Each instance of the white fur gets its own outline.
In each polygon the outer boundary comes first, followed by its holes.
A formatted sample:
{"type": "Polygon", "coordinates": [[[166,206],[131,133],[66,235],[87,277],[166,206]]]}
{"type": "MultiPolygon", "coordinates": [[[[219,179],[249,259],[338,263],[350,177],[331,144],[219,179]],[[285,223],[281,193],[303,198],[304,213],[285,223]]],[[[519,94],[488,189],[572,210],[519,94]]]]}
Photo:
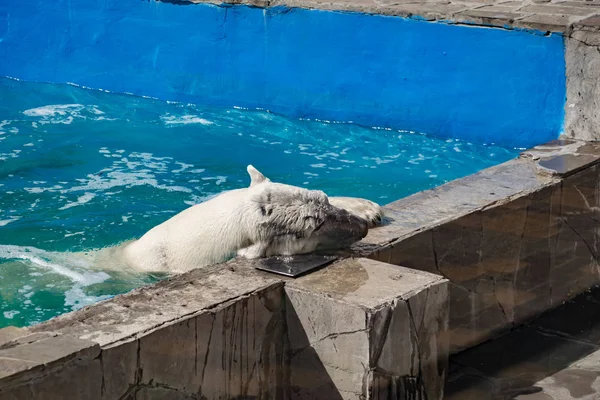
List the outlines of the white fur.
{"type": "Polygon", "coordinates": [[[384,215],[383,211],[379,205],[369,200],[351,197],[329,197],[330,204],[334,206],[345,210],[356,216],[366,219],[369,224],[369,228],[377,226],[382,223],[384,215]]]}
{"type": "Polygon", "coordinates": [[[165,222],[153,228],[139,239],[123,245],[118,251],[126,264],[139,271],[176,273],[224,261],[237,254],[249,258],[255,258],[273,255],[288,255],[312,252],[321,246],[330,246],[339,237],[339,246],[348,245],[366,235],[365,220],[369,221],[368,226],[373,226],[375,220],[381,221],[382,212],[379,206],[367,200],[350,198],[329,198],[322,192],[272,182],[251,166],[247,167],[252,181],[249,187],[225,192],[207,201],[188,208],[165,222]],[[343,208],[358,218],[351,217],[338,208],[343,208]]]}

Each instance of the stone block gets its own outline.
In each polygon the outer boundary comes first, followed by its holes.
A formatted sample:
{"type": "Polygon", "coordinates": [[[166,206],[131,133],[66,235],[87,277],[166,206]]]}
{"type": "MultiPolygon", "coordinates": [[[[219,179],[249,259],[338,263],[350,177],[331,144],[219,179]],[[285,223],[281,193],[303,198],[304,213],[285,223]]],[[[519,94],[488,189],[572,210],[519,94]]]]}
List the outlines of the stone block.
{"type": "Polygon", "coordinates": [[[70,400],[74,399],[89,400],[101,399],[103,378],[102,373],[102,368],[100,360],[97,359],[93,360],[83,360],[79,361],[48,375],[44,379],[34,381],[29,384],[32,395],[32,399],[39,400],[70,400]]]}
{"type": "Polygon", "coordinates": [[[278,285],[270,289],[258,292],[255,295],[240,299],[215,313],[212,320],[205,316],[197,319],[197,339],[199,397],[214,398],[231,398],[252,396],[270,398],[281,398],[287,388],[285,358],[287,349],[286,345],[283,291],[283,285],[278,285]]]}
{"type": "Polygon", "coordinates": [[[565,56],[566,62],[567,96],[565,107],[565,124],[564,132],[567,137],[583,140],[600,140],[600,115],[597,111],[600,106],[600,53],[598,49],[600,45],[600,32],[574,31],[566,40],[566,52],[565,56]]]}
{"type": "Polygon", "coordinates": [[[137,383],[137,374],[138,370],[137,361],[139,343],[137,340],[127,342],[123,342],[103,349],[101,355],[103,380],[102,399],[106,400],[119,399],[127,392],[129,388],[137,383]]]}
{"type": "Polygon", "coordinates": [[[285,288],[287,300],[286,308],[290,351],[290,380],[292,397],[322,399],[339,398],[348,399],[371,398],[403,383],[415,399],[441,399],[447,353],[447,292],[446,281],[438,276],[366,259],[346,259],[315,273],[288,283],[285,288]]]}
{"type": "Polygon", "coordinates": [[[522,28],[538,30],[544,32],[565,32],[570,24],[572,17],[563,15],[534,14],[530,14],[515,21],[514,26],[522,28]]]}
{"type": "Polygon", "coordinates": [[[197,380],[197,366],[196,319],[205,320],[199,316],[195,318],[187,318],[162,327],[139,339],[140,343],[139,358],[140,356],[141,384],[148,385],[154,382],[192,392],[199,388],[201,382],[197,380]]]}
{"type": "MultiPolygon", "coordinates": [[[[501,175],[501,171],[524,178],[519,187],[507,177],[495,177],[483,172],[464,179],[463,187],[477,187],[479,179],[487,184],[491,194],[494,187],[511,187],[513,192],[502,199],[491,201],[464,214],[462,210],[454,214],[454,218],[432,226],[427,225],[388,243],[368,256],[374,259],[439,274],[449,280],[450,322],[449,334],[451,351],[455,352],[500,334],[512,327],[523,323],[600,282],[600,269],[598,265],[600,254],[600,185],[599,148],[597,144],[568,140],[557,140],[524,152],[521,160],[493,169],[501,175]],[[577,162],[566,162],[558,174],[547,180],[539,173],[535,181],[528,178],[530,166],[571,155],[577,162]],[[526,172],[516,172],[521,166],[526,172]]],[[[455,202],[454,189],[441,187],[435,190],[437,202],[455,202]]],[[[393,205],[394,210],[401,214],[400,201],[393,205]]],[[[405,206],[410,206],[412,200],[404,200],[405,206]]],[[[459,180],[449,186],[459,186],[459,180]]],[[[393,228],[386,227],[386,232],[392,232],[393,228]]],[[[492,199],[482,194],[482,199],[492,199]]]]}
{"type": "Polygon", "coordinates": [[[440,274],[436,262],[436,257],[433,248],[433,232],[429,230],[417,234],[395,244],[389,246],[390,251],[390,255],[387,260],[376,258],[376,254],[371,258],[397,265],[420,270],[432,273],[440,274]]]}
{"type": "MultiPolygon", "coordinates": [[[[277,285],[227,303],[217,308],[194,316],[181,319],[153,331],[139,339],[139,366],[141,387],[157,385],[188,395],[197,393],[201,398],[230,398],[265,395],[274,396],[286,389],[284,360],[285,352],[283,305],[283,285],[277,285]]],[[[158,396],[159,389],[147,391],[146,396],[158,396]]]]}
{"type": "Polygon", "coordinates": [[[9,342],[0,348],[0,364],[8,375],[0,379],[0,399],[116,399],[131,400],[143,398],[283,398],[289,389],[285,359],[287,353],[282,280],[254,270],[250,261],[236,260],[224,266],[187,273],[82,310],[62,316],[34,327],[31,334],[15,338],[12,333],[9,342]],[[96,337],[103,343],[102,350],[97,343],[81,337],[96,337]]]}
{"type": "Polygon", "coordinates": [[[35,362],[41,364],[48,364],[66,358],[94,358],[99,354],[100,350],[97,343],[65,335],[60,335],[48,338],[30,343],[4,348],[0,350],[0,357],[24,360],[35,362]]]}
{"type": "Polygon", "coordinates": [[[28,330],[23,328],[19,328],[12,326],[8,326],[0,329],[0,348],[4,347],[8,343],[16,339],[28,334],[28,330]]]}
{"type": "Polygon", "coordinates": [[[526,13],[547,14],[554,15],[573,16],[587,16],[593,13],[595,10],[583,7],[576,7],[565,5],[559,4],[537,5],[536,4],[526,5],[519,10],[526,13]]]}
{"type": "Polygon", "coordinates": [[[282,285],[281,279],[276,276],[260,273],[252,268],[252,261],[237,259],[227,263],[191,271],[159,282],[153,285],[140,288],[88,308],[54,318],[49,321],[30,327],[31,332],[55,331],[98,342],[102,346],[129,340],[143,332],[151,332],[155,329],[171,322],[199,313],[208,308],[275,286],[282,285]]]}
{"type": "Polygon", "coordinates": [[[97,343],[77,338],[67,335],[53,335],[49,337],[45,335],[36,335],[42,338],[36,341],[21,343],[12,342],[13,344],[0,349],[0,386],[0,393],[13,391],[20,386],[28,384],[29,380],[42,378],[54,371],[68,368],[71,363],[78,362],[86,363],[96,358],[100,354],[100,349],[97,343]]]}
{"type": "Polygon", "coordinates": [[[512,24],[515,20],[523,17],[527,15],[527,13],[505,10],[499,11],[487,10],[478,8],[469,10],[456,14],[455,18],[460,22],[481,24],[493,26],[503,26],[512,24]]]}

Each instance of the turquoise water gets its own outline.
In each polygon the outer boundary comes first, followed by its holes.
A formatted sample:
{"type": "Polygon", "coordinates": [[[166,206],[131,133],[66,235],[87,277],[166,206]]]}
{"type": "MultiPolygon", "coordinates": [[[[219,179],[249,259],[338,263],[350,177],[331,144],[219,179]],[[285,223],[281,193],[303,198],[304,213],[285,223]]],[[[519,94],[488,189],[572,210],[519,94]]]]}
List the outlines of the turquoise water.
{"type": "Polygon", "coordinates": [[[69,253],[109,246],[136,237],[183,209],[225,190],[247,186],[246,164],[252,164],[273,180],[325,191],[329,194],[366,197],[382,204],[472,173],[516,156],[517,150],[451,140],[443,140],[411,132],[368,128],[351,124],[289,119],[268,112],[204,107],[90,90],[74,86],[31,83],[0,78],[0,325],[30,325],[159,279],[152,276],[132,276],[94,268],[69,253]]]}

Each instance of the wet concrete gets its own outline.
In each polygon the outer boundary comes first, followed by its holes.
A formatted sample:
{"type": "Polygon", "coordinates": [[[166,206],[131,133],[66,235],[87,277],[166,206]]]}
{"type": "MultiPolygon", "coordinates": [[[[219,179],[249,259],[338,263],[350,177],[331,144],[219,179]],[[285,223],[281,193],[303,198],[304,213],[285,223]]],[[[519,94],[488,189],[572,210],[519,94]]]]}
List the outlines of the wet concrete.
{"type": "Polygon", "coordinates": [[[457,354],[451,358],[449,374],[446,385],[444,400],[595,400],[600,399],[600,287],[596,287],[526,325],[498,338],[457,354]]]}

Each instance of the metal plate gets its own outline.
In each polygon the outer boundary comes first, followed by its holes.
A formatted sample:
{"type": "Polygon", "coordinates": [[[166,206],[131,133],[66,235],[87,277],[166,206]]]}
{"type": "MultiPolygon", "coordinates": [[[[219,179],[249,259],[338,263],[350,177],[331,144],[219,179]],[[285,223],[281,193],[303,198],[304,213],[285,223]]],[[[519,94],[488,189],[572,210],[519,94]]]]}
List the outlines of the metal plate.
{"type": "Polygon", "coordinates": [[[277,256],[261,259],[258,262],[255,268],[260,270],[290,277],[296,277],[317,270],[331,263],[337,259],[337,256],[312,255],[295,255],[293,256],[277,256]]]}

